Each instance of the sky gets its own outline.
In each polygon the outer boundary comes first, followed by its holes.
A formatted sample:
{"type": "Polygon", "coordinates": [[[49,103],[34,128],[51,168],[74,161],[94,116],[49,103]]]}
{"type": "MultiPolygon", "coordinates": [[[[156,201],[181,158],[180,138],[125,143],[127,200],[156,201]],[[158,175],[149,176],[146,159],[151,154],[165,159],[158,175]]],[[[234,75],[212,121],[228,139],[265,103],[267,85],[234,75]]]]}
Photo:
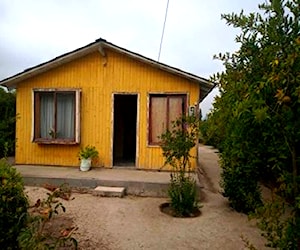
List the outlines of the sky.
{"type": "MultiPolygon", "coordinates": [[[[0,0],[0,80],[20,72],[26,69],[93,42],[100,37],[114,44],[158,61],[159,50],[167,4],[167,0],[46,0],[0,0]]],[[[240,47],[235,42],[235,37],[240,31],[226,24],[225,20],[221,20],[221,14],[240,13],[243,8],[244,13],[258,12],[258,5],[265,0],[169,0],[167,16],[161,52],[159,61],[208,79],[214,74],[224,70],[222,63],[212,58],[216,54],[235,51],[240,47]]],[[[218,91],[216,88],[202,103],[202,111],[204,115],[211,109],[213,100],[218,91]]]]}

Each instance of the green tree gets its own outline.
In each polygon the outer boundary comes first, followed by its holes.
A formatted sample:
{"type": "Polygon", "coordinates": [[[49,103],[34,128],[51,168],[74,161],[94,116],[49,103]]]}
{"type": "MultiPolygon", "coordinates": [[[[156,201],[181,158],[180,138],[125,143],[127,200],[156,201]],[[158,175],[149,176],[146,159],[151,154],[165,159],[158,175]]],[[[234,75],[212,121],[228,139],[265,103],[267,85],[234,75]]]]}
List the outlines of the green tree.
{"type": "MultiPolygon", "coordinates": [[[[241,34],[235,39],[242,47],[234,54],[220,54],[217,58],[222,59],[227,71],[214,76],[214,80],[218,81],[222,96],[216,100],[212,116],[223,128],[224,139],[221,144],[224,153],[222,154],[223,166],[228,167],[238,165],[251,165],[260,175],[277,178],[286,171],[293,174],[296,181],[299,156],[300,122],[298,116],[300,112],[300,66],[299,1],[282,1],[278,0],[260,5],[260,9],[265,11],[265,15],[252,13],[247,16],[243,14],[222,15],[228,24],[241,29],[241,34]]],[[[296,185],[294,185],[294,192],[297,192],[296,185]]]]}
{"type": "Polygon", "coordinates": [[[0,158],[1,158],[8,155],[12,155],[14,154],[15,144],[15,138],[16,104],[16,100],[15,93],[7,92],[2,88],[0,86],[0,158]]]}
{"type": "Polygon", "coordinates": [[[224,132],[224,127],[221,126],[225,124],[220,123],[221,119],[220,120],[219,116],[221,113],[213,112],[215,113],[209,113],[206,119],[202,121],[200,121],[200,141],[205,144],[213,146],[217,148],[221,151],[222,151],[222,142],[224,139],[224,135],[223,130],[224,132]]]}
{"type": "Polygon", "coordinates": [[[261,13],[239,14],[226,14],[221,17],[226,20],[227,24],[240,29],[241,33],[235,38],[240,47],[236,53],[219,54],[216,58],[222,60],[226,70],[213,76],[213,81],[218,82],[221,94],[220,98],[216,99],[213,112],[209,118],[210,122],[220,128],[221,132],[215,134],[219,137],[221,151],[222,177],[222,183],[224,190],[224,195],[228,197],[230,204],[236,209],[247,213],[253,211],[262,203],[258,183],[261,179],[266,184],[271,183],[277,187],[278,192],[291,207],[293,219],[284,230],[289,234],[285,243],[292,244],[288,249],[295,249],[300,236],[295,233],[299,231],[299,187],[300,119],[300,27],[299,19],[300,13],[300,0],[269,0],[259,6],[261,13]]]}

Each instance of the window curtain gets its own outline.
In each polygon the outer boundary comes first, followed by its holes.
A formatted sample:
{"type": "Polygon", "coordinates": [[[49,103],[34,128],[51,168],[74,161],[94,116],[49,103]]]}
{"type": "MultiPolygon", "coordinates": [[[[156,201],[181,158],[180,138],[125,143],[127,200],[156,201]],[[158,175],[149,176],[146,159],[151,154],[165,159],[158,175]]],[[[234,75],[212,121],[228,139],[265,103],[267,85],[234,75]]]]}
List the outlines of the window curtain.
{"type": "Polygon", "coordinates": [[[58,93],[57,96],[57,135],[56,133],[57,138],[61,138],[70,139],[74,138],[75,124],[75,97],[73,93],[58,93]]]}
{"type": "Polygon", "coordinates": [[[54,133],[54,98],[53,94],[45,94],[47,93],[40,95],[40,128],[41,138],[52,138],[51,133],[52,130],[54,133]]]}

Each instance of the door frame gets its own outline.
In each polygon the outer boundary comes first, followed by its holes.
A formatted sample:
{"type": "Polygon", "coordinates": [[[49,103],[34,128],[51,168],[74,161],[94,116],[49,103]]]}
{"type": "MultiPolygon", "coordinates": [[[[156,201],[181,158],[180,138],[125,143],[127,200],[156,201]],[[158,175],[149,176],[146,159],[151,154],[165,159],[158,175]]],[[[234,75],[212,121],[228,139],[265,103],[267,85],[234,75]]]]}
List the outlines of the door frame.
{"type": "Polygon", "coordinates": [[[136,109],[137,107],[136,114],[136,142],[135,159],[135,163],[134,168],[138,168],[139,164],[139,126],[140,116],[139,112],[140,108],[140,94],[136,92],[113,92],[111,98],[111,149],[110,147],[111,154],[110,158],[111,163],[111,167],[114,168],[114,132],[115,134],[114,127],[114,118],[115,120],[114,114],[115,114],[114,110],[115,96],[118,95],[135,95],[137,98],[136,109]]]}

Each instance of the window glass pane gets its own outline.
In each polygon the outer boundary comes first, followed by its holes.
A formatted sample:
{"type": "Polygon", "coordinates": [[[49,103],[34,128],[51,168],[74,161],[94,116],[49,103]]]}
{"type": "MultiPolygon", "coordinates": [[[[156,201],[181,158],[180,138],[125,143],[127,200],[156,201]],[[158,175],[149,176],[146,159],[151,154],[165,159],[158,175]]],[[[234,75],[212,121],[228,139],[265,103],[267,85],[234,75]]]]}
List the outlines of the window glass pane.
{"type": "Polygon", "coordinates": [[[75,130],[75,94],[73,93],[57,93],[57,130],[56,137],[59,138],[72,139],[74,138],[75,130]]]}
{"type": "Polygon", "coordinates": [[[166,130],[167,126],[167,118],[166,120],[167,114],[167,98],[165,97],[151,97],[151,103],[150,112],[151,112],[150,116],[151,120],[150,123],[150,142],[152,143],[156,143],[160,142],[158,137],[166,130]]]}
{"type": "Polygon", "coordinates": [[[41,93],[40,96],[40,137],[43,138],[52,138],[51,133],[52,135],[51,131],[54,131],[54,97],[53,93],[41,93]]]}

